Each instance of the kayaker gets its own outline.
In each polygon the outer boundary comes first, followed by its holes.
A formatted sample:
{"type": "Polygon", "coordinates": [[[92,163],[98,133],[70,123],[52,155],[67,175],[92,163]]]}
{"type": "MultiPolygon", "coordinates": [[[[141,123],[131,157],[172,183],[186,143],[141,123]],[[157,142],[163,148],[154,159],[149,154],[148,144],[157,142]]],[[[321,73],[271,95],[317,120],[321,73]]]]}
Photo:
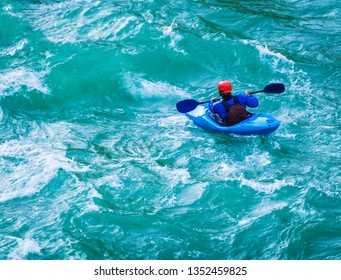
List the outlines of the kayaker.
{"type": "Polygon", "coordinates": [[[233,125],[253,115],[246,110],[246,106],[251,107],[258,107],[258,100],[256,97],[252,96],[250,91],[246,91],[245,93],[240,93],[236,95],[232,95],[232,83],[226,80],[223,80],[218,83],[218,91],[222,99],[214,98],[209,103],[209,116],[219,123],[226,126],[233,125]]]}

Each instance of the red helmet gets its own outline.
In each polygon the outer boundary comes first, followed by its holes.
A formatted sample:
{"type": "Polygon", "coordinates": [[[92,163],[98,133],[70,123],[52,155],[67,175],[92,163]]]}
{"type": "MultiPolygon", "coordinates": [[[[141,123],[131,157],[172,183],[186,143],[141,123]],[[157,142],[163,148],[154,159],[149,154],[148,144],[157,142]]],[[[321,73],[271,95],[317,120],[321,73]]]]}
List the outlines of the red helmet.
{"type": "Polygon", "coordinates": [[[225,80],[218,82],[218,89],[219,93],[224,94],[226,94],[231,93],[232,89],[232,85],[229,81],[225,80]]]}

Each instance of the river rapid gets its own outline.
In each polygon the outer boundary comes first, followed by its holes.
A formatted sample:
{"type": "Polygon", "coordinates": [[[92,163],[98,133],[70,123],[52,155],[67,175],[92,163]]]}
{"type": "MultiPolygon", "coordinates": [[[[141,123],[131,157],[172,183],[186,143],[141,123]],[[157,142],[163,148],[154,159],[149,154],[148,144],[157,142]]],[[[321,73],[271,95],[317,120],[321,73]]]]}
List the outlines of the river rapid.
{"type": "Polygon", "coordinates": [[[146,259],[247,259],[341,259],[340,94],[341,15],[339,1],[284,0],[258,1],[180,0],[176,1],[154,0],[64,0],[3,0],[0,7],[0,259],[146,259]],[[280,82],[286,86],[286,92],[277,95],[257,93],[260,105],[250,111],[270,114],[281,122],[279,129],[268,136],[242,136],[215,134],[197,127],[176,110],[175,103],[189,97],[203,102],[217,95],[217,83],[223,79],[231,80],[234,91],[261,90],[269,83],[280,82]]]}

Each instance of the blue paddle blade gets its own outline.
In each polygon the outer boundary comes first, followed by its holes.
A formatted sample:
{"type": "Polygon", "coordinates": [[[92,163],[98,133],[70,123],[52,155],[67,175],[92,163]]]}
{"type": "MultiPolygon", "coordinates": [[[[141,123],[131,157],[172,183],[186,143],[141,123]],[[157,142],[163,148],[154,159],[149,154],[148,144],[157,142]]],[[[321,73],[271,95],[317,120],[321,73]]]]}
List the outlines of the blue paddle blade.
{"type": "Polygon", "coordinates": [[[189,99],[187,100],[183,100],[177,103],[176,106],[177,110],[181,113],[186,113],[191,111],[195,109],[200,103],[197,101],[193,99],[189,99]]]}
{"type": "Polygon", "coordinates": [[[268,93],[281,93],[285,91],[285,86],[281,83],[272,83],[274,84],[270,84],[266,86],[263,90],[263,92],[268,93]]]}

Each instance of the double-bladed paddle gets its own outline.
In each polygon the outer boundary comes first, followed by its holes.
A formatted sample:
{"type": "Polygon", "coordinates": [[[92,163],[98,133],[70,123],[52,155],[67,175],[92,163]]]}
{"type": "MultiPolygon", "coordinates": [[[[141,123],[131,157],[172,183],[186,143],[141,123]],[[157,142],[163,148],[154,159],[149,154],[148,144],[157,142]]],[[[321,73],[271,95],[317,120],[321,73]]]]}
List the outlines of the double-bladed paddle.
{"type": "MultiPolygon", "coordinates": [[[[187,100],[183,100],[177,103],[176,106],[177,110],[181,113],[186,113],[191,111],[195,109],[198,105],[206,103],[208,103],[211,101],[207,101],[199,102],[193,99],[189,99],[187,100]]],[[[263,90],[252,92],[250,93],[252,94],[258,93],[262,92],[267,93],[277,94],[281,93],[285,91],[285,86],[281,83],[275,83],[267,85],[263,90]]]]}

